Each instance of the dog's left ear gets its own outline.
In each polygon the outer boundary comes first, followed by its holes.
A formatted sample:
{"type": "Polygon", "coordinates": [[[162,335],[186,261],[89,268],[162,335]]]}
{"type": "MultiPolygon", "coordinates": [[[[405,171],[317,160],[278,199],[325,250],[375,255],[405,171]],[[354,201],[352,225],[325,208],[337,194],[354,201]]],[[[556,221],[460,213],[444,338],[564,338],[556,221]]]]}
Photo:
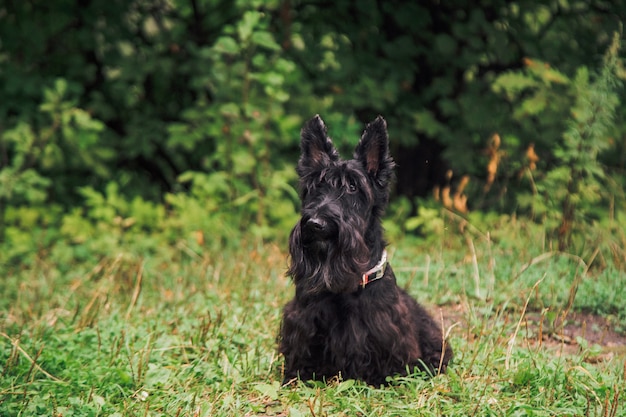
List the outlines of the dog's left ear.
{"type": "Polygon", "coordinates": [[[389,148],[389,142],[386,122],[382,116],[378,116],[375,120],[367,125],[354,153],[354,158],[360,161],[369,175],[378,181],[380,185],[386,186],[391,178],[395,164],[390,155],[389,148]]]}

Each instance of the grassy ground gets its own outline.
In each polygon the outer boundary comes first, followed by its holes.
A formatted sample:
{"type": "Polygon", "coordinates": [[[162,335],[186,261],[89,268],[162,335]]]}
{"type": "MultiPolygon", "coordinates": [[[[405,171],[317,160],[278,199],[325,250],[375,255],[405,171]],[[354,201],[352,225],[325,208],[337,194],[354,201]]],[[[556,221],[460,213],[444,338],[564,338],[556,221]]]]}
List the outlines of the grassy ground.
{"type": "Polygon", "coordinates": [[[282,305],[292,296],[293,288],[285,276],[286,258],[283,247],[264,245],[225,253],[182,244],[159,255],[140,256],[124,250],[101,259],[63,266],[48,255],[31,267],[17,266],[4,270],[0,292],[0,416],[240,416],[244,415],[317,416],[387,415],[626,416],[626,369],[623,332],[626,320],[621,302],[626,295],[624,274],[607,262],[594,270],[586,259],[548,251],[541,233],[520,232],[505,239],[487,239],[478,235],[450,235],[427,243],[404,240],[390,245],[390,257],[400,283],[438,316],[442,316],[456,355],[448,374],[429,379],[418,376],[396,379],[391,387],[379,388],[348,380],[281,388],[281,359],[274,350],[282,305]]]}

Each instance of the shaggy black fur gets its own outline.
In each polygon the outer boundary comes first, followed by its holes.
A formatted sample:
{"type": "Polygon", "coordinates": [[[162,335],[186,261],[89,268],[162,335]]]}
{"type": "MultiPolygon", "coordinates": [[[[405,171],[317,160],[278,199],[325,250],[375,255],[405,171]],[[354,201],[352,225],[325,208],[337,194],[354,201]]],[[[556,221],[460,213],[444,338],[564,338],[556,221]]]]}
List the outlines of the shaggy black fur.
{"type": "Polygon", "coordinates": [[[284,383],[299,378],[303,380],[331,378],[338,375],[345,379],[361,379],[372,385],[384,384],[388,376],[410,372],[417,368],[435,373],[445,371],[453,352],[442,336],[441,328],[422,306],[398,286],[391,267],[387,266],[382,278],[362,286],[362,275],[380,262],[386,245],[380,220],[389,197],[389,184],[393,176],[394,163],[389,153],[386,121],[380,116],[367,126],[355,150],[353,160],[342,160],[327,134],[326,127],[320,117],[316,116],[304,126],[301,135],[301,156],[297,167],[302,203],[301,218],[290,234],[290,274],[296,286],[296,296],[285,306],[279,340],[279,350],[285,357],[284,383]]]}

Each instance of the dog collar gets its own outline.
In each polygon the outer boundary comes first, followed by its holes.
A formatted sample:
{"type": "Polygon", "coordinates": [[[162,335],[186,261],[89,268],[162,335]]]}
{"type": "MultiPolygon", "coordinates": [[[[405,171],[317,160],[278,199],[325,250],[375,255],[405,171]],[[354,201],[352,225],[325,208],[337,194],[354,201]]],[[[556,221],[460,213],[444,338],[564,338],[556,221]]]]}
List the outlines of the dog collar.
{"type": "Polygon", "coordinates": [[[364,288],[369,283],[376,280],[381,279],[384,275],[386,269],[387,263],[387,254],[386,250],[383,250],[382,256],[379,262],[372,268],[366,272],[362,276],[362,282],[361,287],[364,288]]]}

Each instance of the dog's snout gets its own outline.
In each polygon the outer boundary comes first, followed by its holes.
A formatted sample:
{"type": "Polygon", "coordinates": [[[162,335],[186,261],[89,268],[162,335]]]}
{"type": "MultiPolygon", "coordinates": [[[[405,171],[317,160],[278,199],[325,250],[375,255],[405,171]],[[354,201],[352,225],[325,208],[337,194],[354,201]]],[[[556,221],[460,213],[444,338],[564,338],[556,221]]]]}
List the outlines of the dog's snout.
{"type": "Polygon", "coordinates": [[[327,228],[328,228],[328,224],[322,219],[318,217],[312,217],[306,221],[304,225],[306,231],[312,234],[317,235],[323,235],[327,228]]]}
{"type": "Polygon", "coordinates": [[[323,220],[319,218],[314,217],[309,219],[306,222],[306,227],[310,230],[316,232],[321,232],[325,230],[327,226],[326,222],[323,220]]]}
{"type": "Polygon", "coordinates": [[[304,218],[301,224],[303,236],[303,238],[307,244],[315,241],[321,242],[332,238],[336,232],[334,224],[320,216],[311,216],[313,217],[304,218]]]}

